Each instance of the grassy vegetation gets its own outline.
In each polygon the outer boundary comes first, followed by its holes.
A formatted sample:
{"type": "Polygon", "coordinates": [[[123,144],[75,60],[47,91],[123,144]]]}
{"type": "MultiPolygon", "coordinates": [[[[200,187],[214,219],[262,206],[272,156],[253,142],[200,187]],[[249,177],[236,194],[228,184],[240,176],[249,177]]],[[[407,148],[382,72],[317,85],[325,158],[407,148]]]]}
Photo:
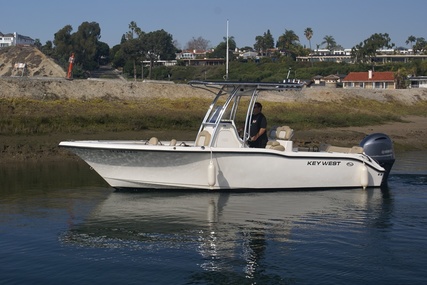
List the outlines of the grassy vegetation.
{"type": "MultiPolygon", "coordinates": [[[[152,136],[156,136],[162,139],[190,140],[195,138],[201,120],[210,100],[187,98],[173,100],[164,98],[149,99],[142,101],[109,101],[98,99],[84,101],[80,100],[39,100],[20,98],[0,98],[0,163],[4,163],[32,159],[61,159],[65,158],[76,159],[72,154],[57,146],[60,141],[72,139],[131,139],[146,140],[152,136]]],[[[287,124],[291,126],[296,130],[306,130],[333,127],[362,126],[402,120],[400,116],[411,115],[426,116],[427,102],[422,102],[409,106],[397,103],[387,103],[364,99],[359,99],[336,103],[323,103],[317,102],[293,103],[263,102],[265,112],[270,126],[287,124]]]]}
{"type": "MultiPolygon", "coordinates": [[[[249,60],[231,61],[229,65],[229,80],[246,81],[280,82],[285,78],[290,70],[289,77],[305,80],[309,80],[317,75],[326,76],[332,74],[347,74],[350,72],[358,72],[367,71],[373,68],[372,64],[357,64],[326,62],[317,62],[313,64],[306,62],[298,62],[294,61],[289,57],[282,57],[278,58],[263,58],[259,61],[249,60]]],[[[183,83],[190,79],[207,80],[222,80],[225,73],[225,65],[207,66],[186,66],[178,65],[169,67],[163,66],[157,66],[152,70],[151,79],[162,80],[170,80],[183,83]]],[[[415,61],[407,63],[395,63],[379,64],[375,65],[375,71],[390,71],[395,72],[404,70],[410,74],[414,74],[423,75],[427,74],[427,61],[415,61]]],[[[133,78],[133,65],[126,68],[125,75],[129,78],[133,78]]],[[[137,77],[141,79],[141,68],[137,67],[137,77]]],[[[147,78],[149,72],[146,69],[144,78],[147,78]]]]}
{"type": "MultiPolygon", "coordinates": [[[[0,135],[31,135],[61,133],[88,133],[117,132],[145,130],[196,130],[210,101],[190,98],[175,99],[159,98],[140,101],[108,101],[97,99],[84,101],[80,100],[55,100],[45,101],[21,98],[0,98],[0,135]]],[[[269,126],[287,124],[298,130],[331,127],[361,126],[401,120],[401,116],[410,115],[419,115],[424,116],[427,108],[427,102],[422,102],[410,106],[397,103],[387,103],[365,99],[349,100],[339,103],[314,102],[298,103],[288,103],[264,102],[264,109],[269,121],[269,126]]]]}

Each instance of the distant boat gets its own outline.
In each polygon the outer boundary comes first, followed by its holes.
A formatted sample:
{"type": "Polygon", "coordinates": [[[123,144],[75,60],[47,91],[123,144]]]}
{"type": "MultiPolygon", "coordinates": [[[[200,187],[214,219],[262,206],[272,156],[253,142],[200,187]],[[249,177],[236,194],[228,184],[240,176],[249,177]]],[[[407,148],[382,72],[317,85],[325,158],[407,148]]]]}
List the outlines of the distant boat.
{"type": "Polygon", "coordinates": [[[96,171],[108,184],[117,189],[141,189],[145,188],[168,189],[205,189],[212,190],[241,189],[259,191],[275,189],[291,190],[333,188],[378,187],[385,183],[394,161],[393,141],[386,135],[377,133],[364,138],[359,146],[341,147],[322,145],[315,149],[305,149],[294,147],[292,139],[293,131],[289,126],[282,126],[270,131],[270,140],[266,148],[252,148],[248,146],[249,135],[248,131],[254,105],[258,98],[266,91],[276,91],[285,97],[288,90],[300,90],[303,85],[298,81],[286,80],[282,83],[274,83],[191,81],[191,86],[201,88],[216,94],[207,111],[194,141],[177,142],[173,137],[167,141],[160,141],[154,137],[147,141],[63,141],[59,145],[68,149],[80,157],[96,171]],[[236,126],[236,121],[239,114],[245,114],[241,121],[246,122],[241,137],[236,126]]]}

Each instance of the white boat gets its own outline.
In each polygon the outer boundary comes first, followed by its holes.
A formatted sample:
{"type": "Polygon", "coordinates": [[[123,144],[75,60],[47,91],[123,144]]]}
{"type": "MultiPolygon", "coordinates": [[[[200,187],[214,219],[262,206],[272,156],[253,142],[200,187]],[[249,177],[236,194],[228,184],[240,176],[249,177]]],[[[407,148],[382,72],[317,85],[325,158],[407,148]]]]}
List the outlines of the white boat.
{"type": "Polygon", "coordinates": [[[138,189],[145,188],[168,189],[204,189],[215,190],[230,189],[261,190],[283,189],[288,190],[333,188],[378,187],[385,183],[394,161],[393,141],[386,135],[377,133],[364,138],[359,145],[346,148],[327,145],[322,145],[314,149],[305,149],[294,147],[292,139],[293,131],[289,126],[281,126],[270,131],[270,140],[266,148],[249,148],[248,143],[248,130],[254,104],[265,91],[277,91],[286,96],[287,90],[299,90],[303,86],[300,82],[266,83],[220,82],[191,81],[191,86],[203,88],[216,94],[207,111],[194,141],[178,142],[172,138],[167,141],[160,141],[155,137],[145,141],[64,141],[59,144],[77,155],[93,168],[111,187],[118,189],[138,189]],[[243,134],[239,135],[237,125],[241,121],[243,126],[243,134]]]}

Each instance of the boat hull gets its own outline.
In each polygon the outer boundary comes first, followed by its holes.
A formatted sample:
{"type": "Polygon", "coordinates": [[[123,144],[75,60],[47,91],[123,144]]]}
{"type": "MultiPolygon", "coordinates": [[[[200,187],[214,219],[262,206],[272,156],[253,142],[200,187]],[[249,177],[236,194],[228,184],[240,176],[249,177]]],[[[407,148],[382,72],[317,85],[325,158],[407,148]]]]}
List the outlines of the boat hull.
{"type": "Polygon", "coordinates": [[[244,148],[237,149],[188,146],[146,145],[136,142],[115,142],[81,141],[79,142],[61,142],[60,146],[67,148],[85,161],[111,186],[117,189],[141,189],[145,188],[170,189],[178,188],[185,189],[206,189],[213,190],[230,189],[261,190],[282,189],[309,189],[371,187],[380,187],[386,171],[373,160],[363,154],[289,151],[285,152],[276,150],[244,148]]]}

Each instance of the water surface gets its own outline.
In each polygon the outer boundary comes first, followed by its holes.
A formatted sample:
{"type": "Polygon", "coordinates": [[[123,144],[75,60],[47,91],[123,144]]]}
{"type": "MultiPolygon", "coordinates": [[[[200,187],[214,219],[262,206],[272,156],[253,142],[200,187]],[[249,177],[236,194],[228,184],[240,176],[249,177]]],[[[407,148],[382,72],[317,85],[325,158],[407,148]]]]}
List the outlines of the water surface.
{"type": "Polygon", "coordinates": [[[77,162],[1,165],[0,173],[0,284],[257,284],[426,284],[427,244],[427,177],[426,152],[399,154],[387,188],[285,192],[254,193],[168,192],[149,191],[141,192],[114,192],[86,164],[77,162]]]}

